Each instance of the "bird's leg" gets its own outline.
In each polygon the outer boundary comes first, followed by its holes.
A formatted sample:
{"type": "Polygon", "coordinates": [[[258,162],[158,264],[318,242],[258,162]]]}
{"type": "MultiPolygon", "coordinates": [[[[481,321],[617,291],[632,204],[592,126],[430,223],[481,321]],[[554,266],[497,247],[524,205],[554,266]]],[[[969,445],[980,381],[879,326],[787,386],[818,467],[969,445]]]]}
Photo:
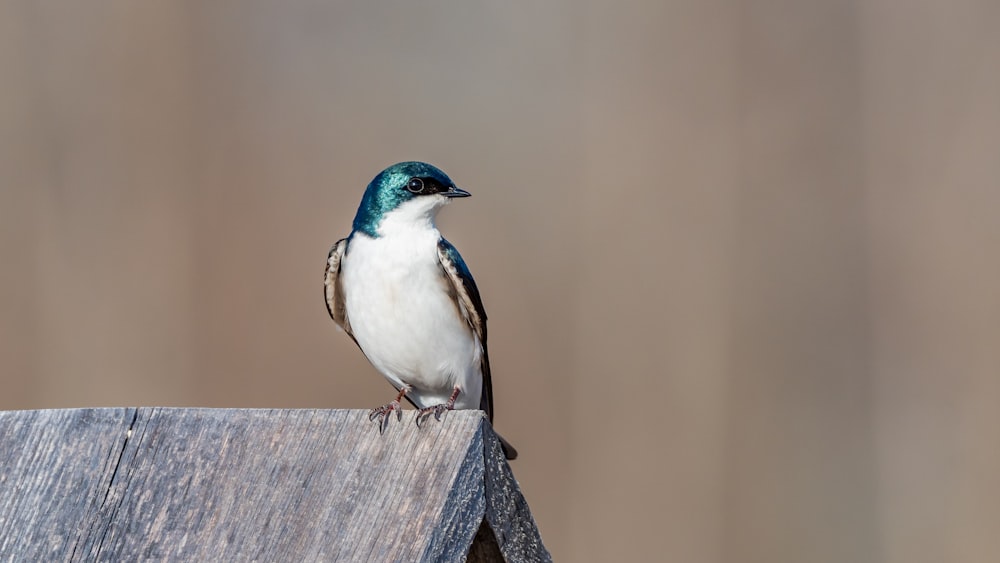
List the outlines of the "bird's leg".
{"type": "Polygon", "coordinates": [[[395,410],[397,421],[401,421],[402,415],[402,409],[400,401],[411,389],[411,386],[403,385],[395,399],[389,403],[370,410],[368,418],[372,421],[378,419],[380,434],[384,433],[391,415],[395,410]]]}
{"type": "Polygon", "coordinates": [[[457,398],[461,391],[460,387],[456,386],[446,403],[430,406],[419,410],[415,420],[418,427],[432,414],[436,420],[440,421],[443,413],[449,410],[453,410],[457,398]]]}

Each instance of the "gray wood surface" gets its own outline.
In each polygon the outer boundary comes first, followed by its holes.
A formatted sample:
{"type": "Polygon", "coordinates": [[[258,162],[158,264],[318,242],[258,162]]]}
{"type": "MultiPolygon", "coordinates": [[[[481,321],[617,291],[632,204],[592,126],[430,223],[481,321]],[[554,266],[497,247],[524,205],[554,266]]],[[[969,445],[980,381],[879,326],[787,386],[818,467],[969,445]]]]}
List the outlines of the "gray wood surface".
{"type": "Polygon", "coordinates": [[[527,506],[489,424],[478,411],[452,411],[442,420],[416,428],[410,411],[381,436],[364,411],[326,410],[184,409],[154,408],[0,411],[0,560],[29,561],[239,560],[274,561],[462,561],[542,561],[550,560],[527,506]]]}

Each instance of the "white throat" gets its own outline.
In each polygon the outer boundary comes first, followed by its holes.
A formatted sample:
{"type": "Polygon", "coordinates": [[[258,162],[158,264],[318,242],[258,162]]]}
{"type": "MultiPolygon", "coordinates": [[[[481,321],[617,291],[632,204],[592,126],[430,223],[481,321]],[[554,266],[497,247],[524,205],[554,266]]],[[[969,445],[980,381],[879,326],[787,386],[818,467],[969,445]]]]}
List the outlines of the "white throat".
{"type": "Polygon", "coordinates": [[[418,231],[422,232],[431,231],[436,231],[435,220],[438,210],[450,202],[449,198],[437,194],[428,196],[417,197],[405,202],[392,211],[383,216],[377,227],[377,231],[380,236],[392,236],[402,234],[408,234],[418,231]]]}

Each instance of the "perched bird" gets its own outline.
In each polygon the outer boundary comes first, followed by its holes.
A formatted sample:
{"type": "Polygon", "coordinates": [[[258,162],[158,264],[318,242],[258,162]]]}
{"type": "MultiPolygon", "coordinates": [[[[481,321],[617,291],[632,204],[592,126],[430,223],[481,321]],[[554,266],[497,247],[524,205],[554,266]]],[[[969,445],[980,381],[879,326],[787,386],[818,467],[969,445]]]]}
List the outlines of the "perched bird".
{"type": "MultiPolygon", "coordinates": [[[[490,366],[487,350],[486,313],[474,279],[456,248],[442,237],[435,224],[436,213],[452,199],[471,195],[458,187],[440,169],[422,162],[401,162],[382,171],[368,185],[354,219],[351,235],[332,245],[325,271],[325,299],[330,316],[357,344],[370,362],[398,391],[396,399],[370,412],[370,420],[378,420],[380,432],[384,432],[393,413],[402,420],[400,400],[405,397],[419,410],[416,420],[418,426],[432,415],[438,420],[445,411],[453,409],[481,409],[493,421],[493,401],[490,366]]],[[[506,459],[516,459],[517,451],[500,437],[506,459]]]]}

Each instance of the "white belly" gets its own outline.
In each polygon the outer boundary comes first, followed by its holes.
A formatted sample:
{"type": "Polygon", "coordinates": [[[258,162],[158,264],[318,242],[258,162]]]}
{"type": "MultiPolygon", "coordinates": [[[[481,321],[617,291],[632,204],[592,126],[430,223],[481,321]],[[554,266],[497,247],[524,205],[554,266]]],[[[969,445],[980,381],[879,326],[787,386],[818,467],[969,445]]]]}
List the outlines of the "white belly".
{"type": "Polygon", "coordinates": [[[461,316],[448,292],[448,282],[442,274],[438,261],[437,241],[440,235],[435,230],[412,235],[372,238],[360,233],[355,234],[343,261],[341,273],[348,318],[355,338],[372,365],[397,387],[407,384],[414,389],[408,396],[420,407],[446,402],[455,386],[462,388],[455,408],[479,408],[482,383],[480,369],[481,347],[473,332],[461,316]]]}

